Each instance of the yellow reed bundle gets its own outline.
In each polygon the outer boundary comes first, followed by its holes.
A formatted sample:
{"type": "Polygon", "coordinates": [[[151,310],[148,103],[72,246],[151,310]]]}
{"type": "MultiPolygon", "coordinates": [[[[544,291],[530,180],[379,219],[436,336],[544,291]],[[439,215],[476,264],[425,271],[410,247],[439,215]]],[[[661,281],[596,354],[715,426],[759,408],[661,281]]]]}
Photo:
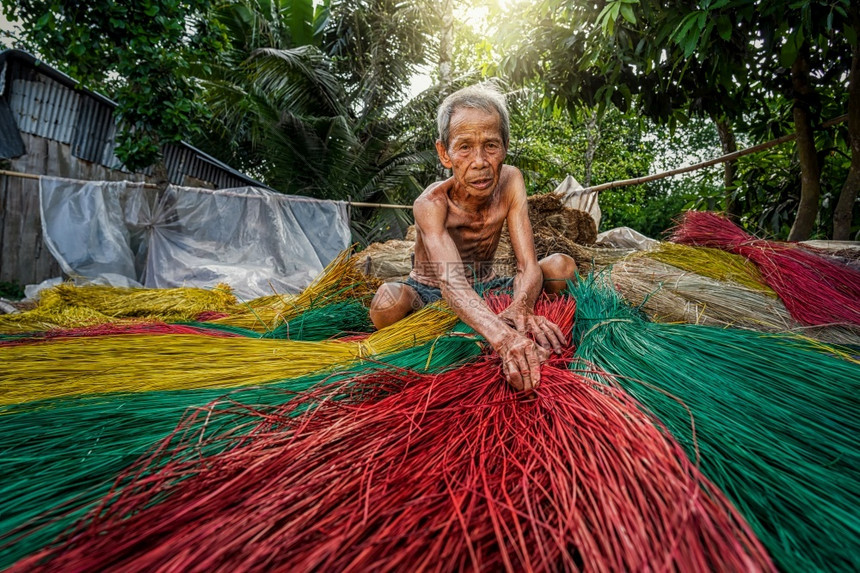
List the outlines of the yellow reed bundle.
{"type": "Polygon", "coordinates": [[[690,246],[667,242],[662,242],[656,249],[634,253],[630,256],[644,256],[678,268],[720,281],[731,281],[752,290],[761,292],[776,299],[777,295],[764,281],[757,266],[745,258],[719,249],[690,246]]]}
{"type": "Polygon", "coordinates": [[[37,306],[32,310],[16,314],[0,316],[0,333],[10,333],[47,330],[88,326],[123,321],[127,319],[172,322],[194,320],[201,312],[230,312],[236,309],[236,300],[228,285],[219,285],[212,290],[187,287],[160,289],[114,287],[101,285],[76,286],[70,283],[64,283],[41,292],[37,306]]]}
{"type": "Polygon", "coordinates": [[[122,288],[99,285],[76,287],[71,284],[62,284],[43,292],[40,298],[40,306],[81,306],[90,308],[112,317],[140,317],[163,320],[175,317],[176,320],[191,320],[203,312],[228,312],[235,309],[237,301],[228,285],[220,284],[212,289],[185,287],[156,289],[152,288],[122,288]]]}
{"type": "Polygon", "coordinates": [[[362,341],[348,342],[326,341],[320,342],[288,341],[240,337],[230,338],[188,335],[129,335],[58,339],[43,343],[0,347],[0,405],[6,405],[81,394],[210,388],[226,388],[264,383],[322,370],[347,367],[366,357],[383,355],[425,343],[447,332],[458,321],[453,312],[441,305],[430,305],[403,320],[377,332],[362,341]]]}
{"type": "Polygon", "coordinates": [[[243,308],[229,316],[211,321],[215,323],[241,327],[263,332],[271,330],[300,314],[312,306],[318,306],[350,298],[359,300],[372,297],[381,282],[365,275],[350,262],[351,249],[347,249],[335,258],[311,284],[298,295],[271,295],[249,301],[243,308]]]}

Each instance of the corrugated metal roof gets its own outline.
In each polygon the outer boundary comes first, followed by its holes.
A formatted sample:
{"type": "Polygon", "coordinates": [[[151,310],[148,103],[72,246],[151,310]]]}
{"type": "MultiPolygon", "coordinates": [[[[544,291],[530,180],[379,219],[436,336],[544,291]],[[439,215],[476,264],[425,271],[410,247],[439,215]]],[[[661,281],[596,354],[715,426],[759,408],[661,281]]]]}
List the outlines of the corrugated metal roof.
{"type": "Polygon", "coordinates": [[[115,132],[115,125],[112,109],[91,97],[82,96],[75,124],[75,132],[72,139],[72,151],[74,155],[82,159],[93,162],[101,162],[107,147],[112,148],[113,137],[115,132]]]}
{"type": "Polygon", "coordinates": [[[33,80],[18,79],[12,82],[9,91],[9,104],[15,117],[19,130],[64,143],[71,143],[71,136],[77,115],[80,97],[70,89],[49,78],[37,75],[33,80]]]}
{"type": "Polygon", "coordinates": [[[14,117],[5,98],[0,97],[0,158],[7,159],[18,157],[25,153],[25,147],[16,125],[14,117]]]}
{"type": "MultiPolygon", "coordinates": [[[[20,141],[18,130],[72,145],[72,154],[86,161],[98,162],[109,168],[125,170],[115,155],[116,122],[113,115],[116,103],[102,95],[80,87],[77,81],[38,60],[28,53],[18,50],[0,51],[0,70],[7,70],[7,74],[0,72],[0,81],[4,81],[11,115],[17,126],[16,135],[20,141]]],[[[176,184],[182,184],[186,175],[211,183],[220,188],[249,185],[270,188],[184,142],[165,145],[162,150],[170,181],[176,184]]],[[[150,175],[151,168],[143,172],[150,175]]]]}
{"type": "Polygon", "coordinates": [[[163,154],[164,163],[167,170],[169,182],[176,184],[181,184],[182,178],[182,174],[186,172],[184,167],[189,155],[183,152],[182,148],[170,145],[165,147],[163,154]]]}

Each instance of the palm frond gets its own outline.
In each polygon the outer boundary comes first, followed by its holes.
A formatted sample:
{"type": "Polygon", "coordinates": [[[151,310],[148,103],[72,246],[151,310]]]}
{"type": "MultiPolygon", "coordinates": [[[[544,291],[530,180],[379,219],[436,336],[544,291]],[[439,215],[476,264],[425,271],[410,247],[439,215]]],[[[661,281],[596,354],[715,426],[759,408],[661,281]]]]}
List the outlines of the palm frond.
{"type": "Polygon", "coordinates": [[[285,108],[307,110],[316,110],[321,116],[348,115],[348,110],[344,105],[346,95],[339,80],[329,69],[329,63],[325,55],[314,46],[302,46],[297,48],[287,49],[262,48],[254,51],[246,62],[251,80],[258,85],[260,89],[270,93],[272,98],[285,108]]]}

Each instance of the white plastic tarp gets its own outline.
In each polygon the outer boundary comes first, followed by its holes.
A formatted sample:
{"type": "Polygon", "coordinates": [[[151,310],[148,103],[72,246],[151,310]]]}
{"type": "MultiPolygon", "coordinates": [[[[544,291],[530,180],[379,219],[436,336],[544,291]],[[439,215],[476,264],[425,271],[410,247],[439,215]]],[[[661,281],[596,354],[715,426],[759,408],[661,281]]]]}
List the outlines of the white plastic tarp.
{"type": "Polygon", "coordinates": [[[274,293],[295,293],[306,287],[334,257],[350,244],[350,233],[345,203],[289,196],[254,187],[215,190],[170,186],[163,192],[130,182],[89,182],[43,177],[40,185],[41,213],[45,242],[65,273],[72,277],[119,286],[171,287],[180,286],[211,287],[221,282],[229,284],[240,298],[247,299],[274,293]]]}
{"type": "Polygon", "coordinates": [[[599,193],[584,189],[578,181],[569,174],[565,179],[553,192],[560,195],[562,203],[566,207],[586,212],[593,218],[598,229],[600,225],[602,214],[599,204],[599,193]]]}
{"type": "Polygon", "coordinates": [[[648,237],[629,227],[618,227],[597,234],[596,245],[614,248],[627,248],[639,250],[648,250],[657,246],[660,242],[648,237]]]}

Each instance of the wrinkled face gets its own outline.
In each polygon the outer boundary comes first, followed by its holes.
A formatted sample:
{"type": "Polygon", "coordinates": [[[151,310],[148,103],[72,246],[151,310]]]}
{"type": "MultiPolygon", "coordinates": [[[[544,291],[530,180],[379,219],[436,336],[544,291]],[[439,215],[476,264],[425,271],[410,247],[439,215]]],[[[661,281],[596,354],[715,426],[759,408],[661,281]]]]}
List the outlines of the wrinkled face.
{"type": "Polygon", "coordinates": [[[498,112],[490,113],[480,109],[470,108],[456,108],[451,117],[449,143],[447,150],[439,140],[436,144],[441,163],[448,169],[452,169],[455,180],[470,194],[489,195],[497,186],[502,165],[506,156],[506,149],[501,133],[501,121],[498,112]]]}

